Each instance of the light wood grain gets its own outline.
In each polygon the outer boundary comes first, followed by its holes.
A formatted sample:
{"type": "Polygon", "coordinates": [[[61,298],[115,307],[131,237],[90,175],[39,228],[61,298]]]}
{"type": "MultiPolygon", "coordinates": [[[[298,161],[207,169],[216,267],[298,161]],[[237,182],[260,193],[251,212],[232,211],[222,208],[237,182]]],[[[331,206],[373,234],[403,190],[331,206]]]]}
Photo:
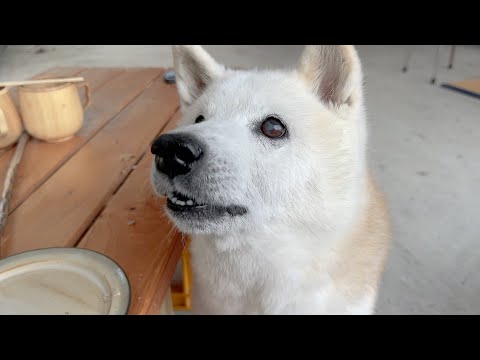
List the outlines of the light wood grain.
{"type": "MultiPolygon", "coordinates": [[[[143,155],[156,134],[160,132],[178,108],[178,100],[175,87],[167,84],[160,77],[95,136],[87,143],[11,214],[5,230],[5,235],[0,246],[0,258],[31,249],[55,246],[74,246],[88,228],[117,188],[122,184],[132,167],[143,155]]],[[[109,89],[109,100],[114,102],[113,89],[109,89]]],[[[131,81],[138,81],[139,76],[138,72],[133,74],[131,81]]],[[[118,87],[129,88],[129,84],[118,84],[118,87]]],[[[55,152],[59,150],[62,144],[55,144],[55,152]]],[[[98,105],[108,103],[104,97],[98,105]]]]}
{"type": "MultiPolygon", "coordinates": [[[[88,69],[80,73],[92,87],[92,101],[90,107],[85,113],[85,123],[75,137],[67,142],[56,144],[50,144],[32,139],[26,149],[22,162],[19,166],[17,174],[17,184],[13,191],[10,207],[10,211],[14,211],[22,203],[37,189],[58,169],[74,155],[124,108],[140,94],[155,78],[161,74],[162,69],[144,69],[124,71],[105,69],[88,69]]],[[[4,173],[11,158],[12,150],[8,155],[0,158],[0,173],[4,173]]]]}
{"type": "Polygon", "coordinates": [[[85,82],[85,79],[81,77],[71,77],[61,78],[55,77],[57,78],[52,78],[37,80],[10,81],[4,82],[0,82],[0,87],[13,87],[20,86],[37,85],[54,84],[85,82]]]}
{"type": "Polygon", "coordinates": [[[0,148],[3,149],[11,146],[16,143],[23,131],[23,127],[21,119],[17,108],[10,94],[9,89],[0,89],[0,148]]]}
{"type": "Polygon", "coordinates": [[[38,140],[54,143],[70,139],[82,126],[84,119],[84,110],[88,105],[90,101],[89,89],[87,83],[82,84],[85,90],[86,101],[82,104],[76,84],[59,84],[36,87],[31,86],[27,87],[23,86],[18,88],[20,107],[24,126],[27,132],[38,140]]]}
{"type": "MultiPolygon", "coordinates": [[[[78,245],[78,247],[91,249],[107,255],[119,264],[126,273],[131,285],[132,295],[132,301],[129,314],[159,314],[166,295],[170,288],[170,281],[183,248],[182,237],[164,215],[165,199],[160,199],[153,194],[149,180],[150,170],[153,157],[145,146],[147,152],[141,161],[119,190],[112,198],[95,222],[78,245]]],[[[175,117],[162,132],[166,132],[174,126],[178,118],[178,113],[175,117]]]]}
{"type": "Polygon", "coordinates": [[[38,80],[55,77],[75,77],[81,73],[82,72],[86,70],[86,68],[82,67],[54,67],[32,77],[32,80],[38,80]]]}
{"type": "MultiPolygon", "coordinates": [[[[32,76],[32,80],[38,80],[46,78],[57,77],[74,77],[78,75],[87,70],[86,68],[78,67],[56,67],[47,70],[33,77],[32,76]]],[[[9,88],[15,102],[18,107],[17,87],[9,88]]]]}

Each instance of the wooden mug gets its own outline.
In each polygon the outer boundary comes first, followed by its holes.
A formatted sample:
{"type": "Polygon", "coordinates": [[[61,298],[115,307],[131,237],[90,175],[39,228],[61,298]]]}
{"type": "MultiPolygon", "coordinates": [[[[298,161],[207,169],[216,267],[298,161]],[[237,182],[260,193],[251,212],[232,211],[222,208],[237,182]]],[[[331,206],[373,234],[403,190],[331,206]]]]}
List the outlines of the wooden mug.
{"type": "Polygon", "coordinates": [[[82,105],[80,97],[75,83],[57,84],[50,84],[19,86],[19,96],[21,113],[23,118],[23,123],[27,132],[37,139],[52,143],[65,141],[73,137],[78,130],[82,127],[84,120],[84,109],[88,107],[90,102],[90,97],[88,84],[85,82],[81,83],[85,88],[85,93],[86,101],[82,105]]]}
{"type": "Polygon", "coordinates": [[[0,88],[0,149],[5,149],[15,144],[21,135],[23,131],[23,125],[15,104],[12,99],[10,95],[7,87],[0,88]]]}

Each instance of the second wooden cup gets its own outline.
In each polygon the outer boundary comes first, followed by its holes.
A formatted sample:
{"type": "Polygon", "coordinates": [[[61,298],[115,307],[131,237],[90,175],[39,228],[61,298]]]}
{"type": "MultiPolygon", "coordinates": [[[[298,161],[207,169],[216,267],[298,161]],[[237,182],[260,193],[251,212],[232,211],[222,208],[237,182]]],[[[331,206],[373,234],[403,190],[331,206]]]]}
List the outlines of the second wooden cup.
{"type": "Polygon", "coordinates": [[[90,98],[88,85],[85,82],[80,84],[85,87],[86,99],[82,105],[76,84],[72,83],[60,84],[49,84],[20,86],[18,90],[21,112],[24,126],[27,132],[37,139],[52,143],[61,142],[72,138],[78,130],[82,127],[84,120],[84,109],[89,106],[90,98]]]}

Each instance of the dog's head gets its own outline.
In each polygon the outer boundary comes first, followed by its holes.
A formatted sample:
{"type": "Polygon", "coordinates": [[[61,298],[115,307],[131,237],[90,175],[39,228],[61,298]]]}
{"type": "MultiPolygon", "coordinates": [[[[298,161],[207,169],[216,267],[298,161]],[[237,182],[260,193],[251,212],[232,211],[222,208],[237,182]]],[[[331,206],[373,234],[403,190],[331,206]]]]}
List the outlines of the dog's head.
{"type": "Polygon", "coordinates": [[[157,195],[167,195],[167,213],[182,232],[201,234],[221,234],[250,231],[266,226],[294,225],[314,223],[327,230],[336,229],[350,213],[357,189],[356,184],[363,176],[365,139],[362,91],[362,74],[359,59],[353,46],[307,46],[301,56],[296,69],[279,71],[231,70],[219,64],[199,46],[174,46],[173,51],[177,85],[183,116],[177,129],[159,137],[151,147],[155,158],[152,168],[152,182],[157,195]]]}

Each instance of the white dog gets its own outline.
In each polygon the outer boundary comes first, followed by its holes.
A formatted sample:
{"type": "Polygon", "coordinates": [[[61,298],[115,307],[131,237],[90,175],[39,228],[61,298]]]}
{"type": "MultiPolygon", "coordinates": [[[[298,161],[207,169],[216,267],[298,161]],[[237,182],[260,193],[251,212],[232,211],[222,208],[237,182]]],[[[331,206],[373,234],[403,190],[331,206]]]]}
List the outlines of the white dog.
{"type": "Polygon", "coordinates": [[[225,69],[199,46],[174,46],[173,51],[177,85],[183,117],[178,128],[158,138],[152,146],[155,159],[152,169],[153,187],[158,195],[167,195],[167,214],[181,231],[190,235],[193,272],[193,312],[201,314],[373,314],[378,288],[386,258],[390,235],[387,212],[382,199],[369,174],[366,152],[367,133],[360,61],[353,46],[306,46],[295,70],[271,71],[225,69]]]}

